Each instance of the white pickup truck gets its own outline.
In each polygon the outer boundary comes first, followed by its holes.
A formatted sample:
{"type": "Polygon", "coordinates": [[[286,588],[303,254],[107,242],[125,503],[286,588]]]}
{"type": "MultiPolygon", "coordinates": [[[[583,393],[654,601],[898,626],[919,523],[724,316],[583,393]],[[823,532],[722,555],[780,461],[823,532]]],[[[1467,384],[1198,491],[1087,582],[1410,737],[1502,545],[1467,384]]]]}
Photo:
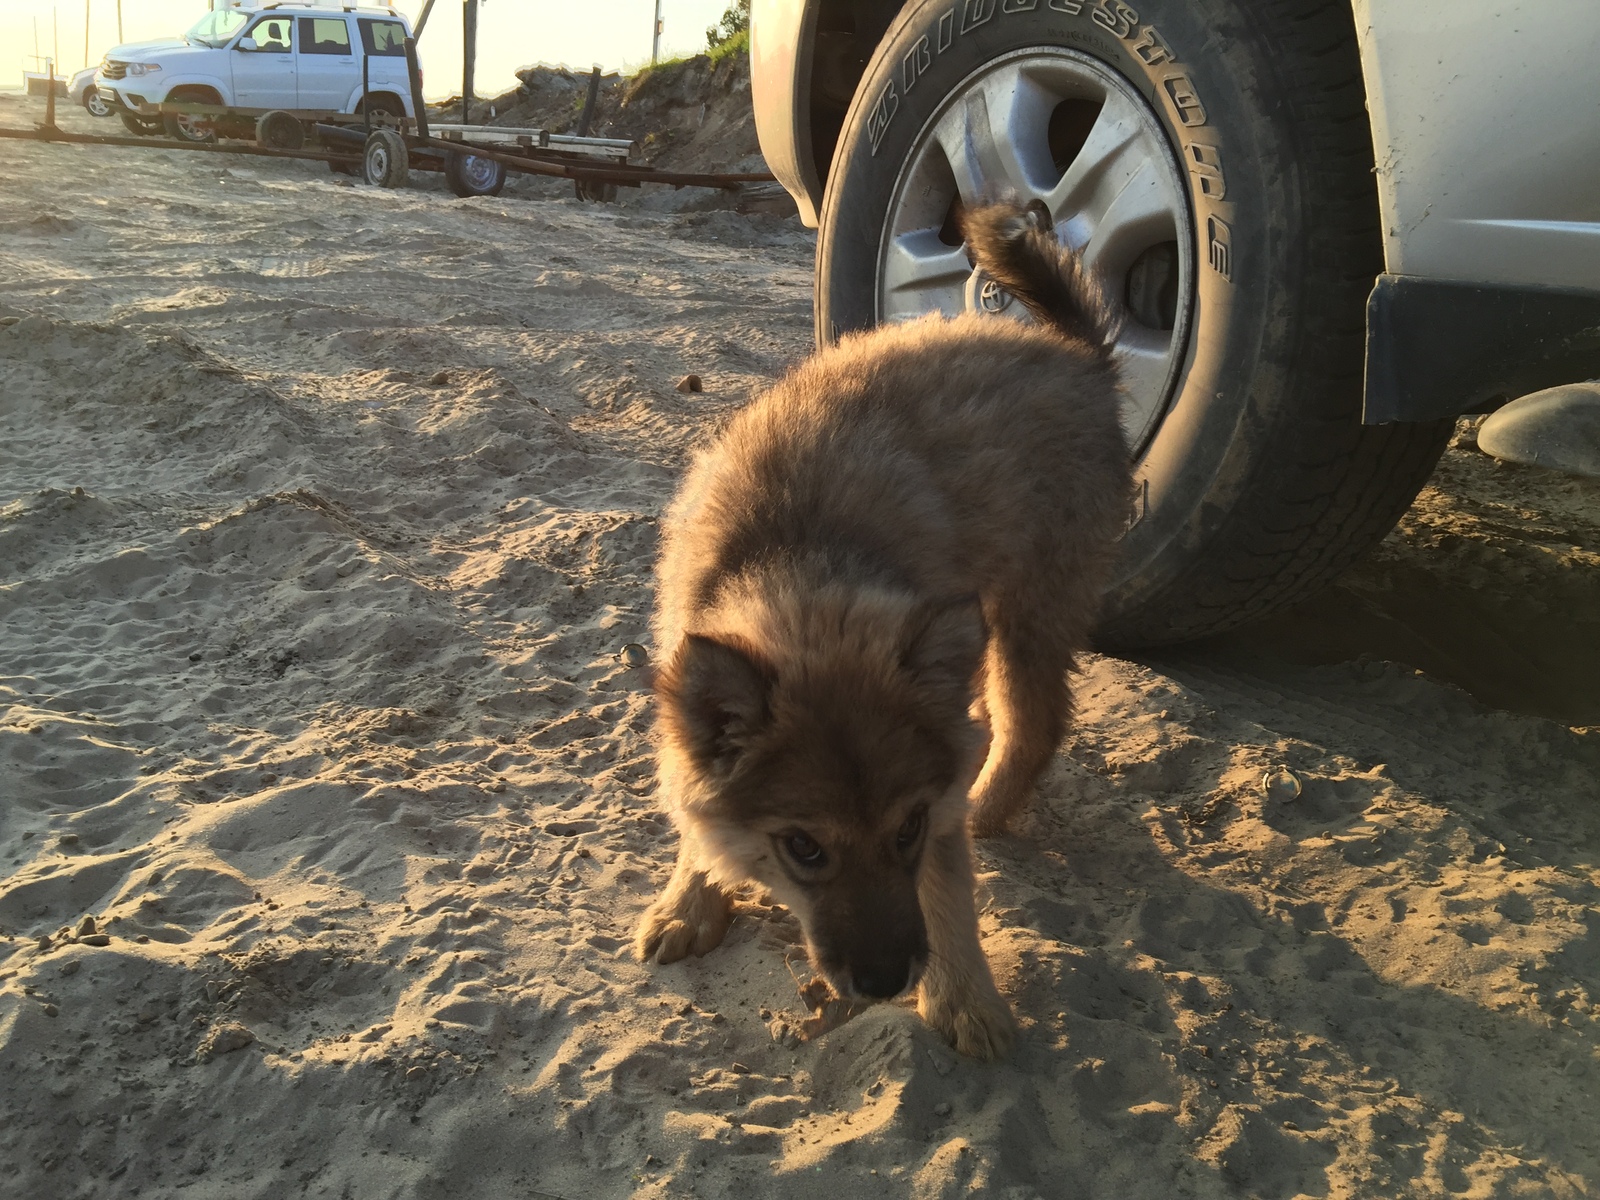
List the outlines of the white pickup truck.
{"type": "Polygon", "coordinates": [[[366,108],[394,116],[412,116],[404,42],[411,32],[406,16],[392,9],[286,0],[262,3],[218,4],[180,38],[116,46],[107,55],[93,81],[100,94],[118,110],[129,129],[140,134],[162,133],[191,142],[212,141],[231,115],[151,114],[148,106],[172,103],[219,105],[238,112],[240,127],[251,126],[254,116],[271,109],[306,115],[363,113],[363,62],[367,73],[366,108]]]}

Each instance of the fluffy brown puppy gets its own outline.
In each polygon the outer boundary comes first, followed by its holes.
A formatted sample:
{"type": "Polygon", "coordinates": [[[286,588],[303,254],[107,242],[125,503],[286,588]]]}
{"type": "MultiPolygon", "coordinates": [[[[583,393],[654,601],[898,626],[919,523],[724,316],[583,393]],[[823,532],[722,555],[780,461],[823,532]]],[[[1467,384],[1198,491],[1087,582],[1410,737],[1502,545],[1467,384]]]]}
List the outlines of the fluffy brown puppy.
{"type": "Polygon", "coordinates": [[[1040,318],[1032,325],[989,317],[926,318],[846,338],[807,361],[736,416],[691,468],[665,522],[655,626],[662,792],[681,836],[675,873],[638,928],[638,954],[663,963],[715,948],[731,920],[730,891],[751,880],[764,885],[800,918],[813,964],[844,997],[891,998],[920,983],[919,1012],[963,1053],[985,1059],[1006,1052],[1015,1026],[979,946],[968,830],[996,834],[1021,807],[1058,744],[1071,708],[1067,676],[1092,627],[1098,595],[1129,512],[1129,467],[1109,346],[1115,331],[1112,310],[1070,256],[1020,208],[998,204],[969,213],[964,228],[977,265],[1040,318]]]}

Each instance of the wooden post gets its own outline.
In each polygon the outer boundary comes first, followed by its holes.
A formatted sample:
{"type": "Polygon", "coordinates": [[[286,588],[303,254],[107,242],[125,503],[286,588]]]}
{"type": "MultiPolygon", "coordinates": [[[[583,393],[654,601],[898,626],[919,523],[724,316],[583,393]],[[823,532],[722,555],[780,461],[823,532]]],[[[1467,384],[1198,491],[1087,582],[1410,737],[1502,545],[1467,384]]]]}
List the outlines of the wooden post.
{"type": "Polygon", "coordinates": [[[124,40],[122,17],[122,0],[116,0],[117,23],[118,31],[118,43],[121,44],[124,40]]]}
{"type": "Polygon", "coordinates": [[[417,54],[415,37],[407,37],[404,42],[410,87],[418,136],[426,141],[430,136],[422,87],[420,68],[417,54]]]}
{"type": "Polygon", "coordinates": [[[56,103],[55,82],[55,64],[53,59],[46,59],[47,75],[46,110],[45,125],[52,129],[56,127],[55,112],[56,103]]]}
{"type": "Polygon", "coordinates": [[[420,40],[436,0],[426,0],[420,15],[415,23],[413,37],[420,40]]]}
{"type": "Polygon", "coordinates": [[[601,74],[601,66],[595,63],[590,78],[585,103],[580,115],[576,135],[580,137],[589,136],[595,110],[597,105],[601,74]]]}
{"type": "Polygon", "coordinates": [[[477,0],[464,0],[463,76],[462,95],[462,124],[471,124],[470,112],[473,99],[477,30],[477,0]]]}
{"type": "Polygon", "coordinates": [[[84,64],[85,68],[91,65],[89,60],[90,44],[90,26],[91,6],[92,0],[85,0],[85,37],[84,64]]]}

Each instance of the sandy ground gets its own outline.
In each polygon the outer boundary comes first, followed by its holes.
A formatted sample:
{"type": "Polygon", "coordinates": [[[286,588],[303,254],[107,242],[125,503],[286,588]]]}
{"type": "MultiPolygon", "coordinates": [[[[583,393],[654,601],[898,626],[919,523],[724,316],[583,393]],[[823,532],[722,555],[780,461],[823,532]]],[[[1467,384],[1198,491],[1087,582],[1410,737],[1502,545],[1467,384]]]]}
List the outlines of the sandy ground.
{"type": "MultiPolygon", "coordinates": [[[[515,188],[494,202],[342,186],[319,168],[237,158],[8,144],[0,184],[0,1178],[16,1197],[959,1197],[1593,1196],[1600,1191],[1600,883],[1594,671],[1557,660],[1547,695],[1515,644],[1517,603],[1594,643],[1600,489],[1488,463],[1464,437],[1407,523],[1333,595],[1260,633],[1142,663],[1091,657],[1081,680],[1082,714],[1017,837],[981,846],[985,943],[1025,1028],[1013,1060],[989,1067],[959,1060],[903,1006],[884,1006],[804,1043],[794,923],[751,898],[722,949],[702,961],[646,970],[626,950],[633,921],[669,869],[675,838],[656,806],[644,675],[617,655],[646,636],[657,521],[688,446],[809,345],[811,236],[779,218],[584,205],[515,188]],[[1286,767],[1303,783],[1298,798],[1264,796],[1261,777],[1286,767]],[[1434,675],[1384,659],[1409,644],[1434,675]],[[1478,670],[1474,630],[1506,670],[1478,670]],[[692,370],[705,393],[674,390],[692,370]]],[[[0,99],[0,125],[24,119],[22,101],[0,99]]]]}

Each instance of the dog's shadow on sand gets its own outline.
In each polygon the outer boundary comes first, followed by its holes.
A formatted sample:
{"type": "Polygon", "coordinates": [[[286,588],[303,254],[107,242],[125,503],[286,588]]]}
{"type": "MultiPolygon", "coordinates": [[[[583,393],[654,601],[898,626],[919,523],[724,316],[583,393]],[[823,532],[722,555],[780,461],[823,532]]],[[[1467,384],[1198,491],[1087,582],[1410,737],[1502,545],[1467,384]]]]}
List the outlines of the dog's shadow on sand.
{"type": "MultiPolygon", "coordinates": [[[[1302,804],[1274,812],[1194,810],[1059,759],[1013,837],[977,843],[986,950],[1024,1028],[1011,1062],[995,1067],[954,1060],[925,1029],[906,1086],[907,1112],[942,1103],[954,1106],[948,1125],[933,1122],[926,1138],[970,1137],[992,1153],[984,1186],[1045,1187],[1066,1159],[1086,1162],[1083,1195],[1113,1194],[1123,1170],[1139,1195],[1164,1174],[1177,1195],[1210,1176],[1210,1187],[1262,1196],[1460,1192],[1525,1180],[1556,1196],[1600,1175],[1589,1082],[1599,1066],[1590,1042],[1547,997],[1569,975],[1600,991],[1600,921],[1522,975],[1524,996],[1483,1000],[1464,960],[1423,982],[1408,983],[1484,934],[1468,921],[1448,929],[1406,906],[1400,890],[1438,885],[1437,863],[1491,850],[1466,815],[1452,826],[1390,839],[1366,836],[1360,815],[1373,798],[1361,780],[1308,779],[1302,804]],[[1295,865],[1305,845],[1369,875],[1317,880],[1295,865]],[[1401,948],[1377,956],[1374,936],[1357,937],[1357,907],[1401,933],[1401,948]],[[1263,840],[1277,842],[1278,866],[1262,871],[1263,840]],[[1480,852],[1459,844],[1476,835],[1480,852]]],[[[1226,794],[1229,764],[1187,762],[1190,791],[1226,794]]],[[[865,1043],[873,1033],[830,1034],[865,1043]]]]}

